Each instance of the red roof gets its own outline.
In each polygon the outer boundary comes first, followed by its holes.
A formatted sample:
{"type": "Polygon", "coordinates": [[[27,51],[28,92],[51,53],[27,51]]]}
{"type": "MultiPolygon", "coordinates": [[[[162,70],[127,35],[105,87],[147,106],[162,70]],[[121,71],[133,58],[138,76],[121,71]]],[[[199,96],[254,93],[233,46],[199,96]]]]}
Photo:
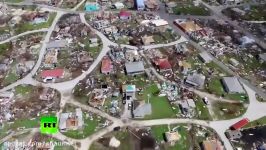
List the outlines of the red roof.
{"type": "Polygon", "coordinates": [[[64,70],[65,69],[55,69],[51,70],[45,70],[41,72],[41,74],[42,78],[51,77],[59,78],[63,76],[64,70]]]}
{"type": "Polygon", "coordinates": [[[112,68],[112,63],[110,59],[108,57],[104,57],[101,64],[101,72],[103,73],[107,73],[111,72],[113,67],[112,68]]]}
{"type": "Polygon", "coordinates": [[[157,59],[159,60],[155,60],[157,61],[155,62],[158,67],[159,65],[159,69],[162,70],[171,69],[172,67],[169,61],[167,60],[169,59],[157,59]]]}
{"type": "Polygon", "coordinates": [[[121,10],[119,14],[120,17],[130,17],[131,15],[131,13],[123,10],[121,10]]]}
{"type": "Polygon", "coordinates": [[[245,118],[239,121],[230,127],[233,128],[231,129],[238,130],[240,129],[249,123],[249,119],[245,118]]]}

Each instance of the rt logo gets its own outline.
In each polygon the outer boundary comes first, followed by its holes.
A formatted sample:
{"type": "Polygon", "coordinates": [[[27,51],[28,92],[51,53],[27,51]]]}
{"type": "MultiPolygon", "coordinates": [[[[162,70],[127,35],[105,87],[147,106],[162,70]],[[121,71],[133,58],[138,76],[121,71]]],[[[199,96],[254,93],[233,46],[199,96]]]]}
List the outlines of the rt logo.
{"type": "Polygon", "coordinates": [[[58,128],[57,117],[53,116],[43,116],[45,117],[41,117],[40,127],[41,133],[46,134],[54,134],[58,132],[58,128]]]}

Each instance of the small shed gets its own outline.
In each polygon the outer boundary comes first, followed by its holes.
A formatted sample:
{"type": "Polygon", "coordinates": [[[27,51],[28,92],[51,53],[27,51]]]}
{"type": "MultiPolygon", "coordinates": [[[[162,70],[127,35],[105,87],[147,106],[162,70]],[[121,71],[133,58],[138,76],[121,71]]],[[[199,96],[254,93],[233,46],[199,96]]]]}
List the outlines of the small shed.
{"type": "Polygon", "coordinates": [[[231,126],[231,129],[234,130],[239,130],[240,129],[249,123],[249,119],[247,118],[245,118],[241,120],[231,126]]]}

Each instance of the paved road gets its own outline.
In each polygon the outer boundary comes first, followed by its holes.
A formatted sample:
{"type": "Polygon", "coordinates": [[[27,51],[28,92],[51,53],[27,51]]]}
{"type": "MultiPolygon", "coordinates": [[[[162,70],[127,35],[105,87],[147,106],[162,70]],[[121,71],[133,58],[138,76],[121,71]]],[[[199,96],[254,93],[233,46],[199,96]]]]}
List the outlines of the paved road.
{"type": "MultiPolygon", "coordinates": [[[[73,80],[61,83],[55,83],[43,84],[44,86],[51,87],[56,89],[60,92],[62,96],[61,103],[61,109],[67,102],[100,115],[112,121],[113,124],[86,138],[81,140],[76,140],[66,137],[59,133],[54,136],[62,140],[67,140],[71,142],[69,143],[81,142],[81,149],[87,150],[93,141],[97,140],[105,134],[113,130],[113,127],[120,126],[125,126],[129,125],[136,126],[145,126],[165,124],[180,123],[192,123],[201,125],[211,127],[218,133],[225,145],[228,150],[233,149],[230,143],[224,134],[225,130],[234,123],[238,121],[241,117],[229,120],[219,121],[206,121],[191,119],[163,119],[140,121],[128,120],[126,123],[122,122],[121,119],[115,118],[101,111],[79,103],[75,101],[71,97],[65,96],[72,92],[72,90],[79,80],[83,79],[99,64],[101,60],[106,54],[110,50],[108,46],[111,45],[117,45],[117,44],[109,40],[102,34],[98,31],[94,30],[97,35],[102,39],[103,47],[99,55],[89,69],[87,70],[81,75],[73,80]]],[[[58,20],[66,11],[61,10],[55,10],[58,12],[56,17],[52,25],[49,29],[42,47],[39,58],[34,68],[31,73],[23,79],[15,83],[0,90],[1,91],[7,90],[12,88],[20,84],[26,83],[36,85],[41,83],[34,80],[31,76],[36,72],[40,65],[46,49],[46,43],[48,42],[52,32],[58,20]]],[[[245,83],[241,81],[244,85],[249,97],[250,103],[246,113],[242,116],[247,117],[251,120],[255,120],[261,117],[266,115],[266,104],[258,102],[255,96],[255,92],[251,89],[249,85],[245,85],[245,83]],[[259,113],[253,113],[257,111],[259,113]],[[261,110],[259,112],[256,110],[261,110]]],[[[144,47],[144,49],[155,48],[166,46],[164,43],[160,45],[152,45],[144,47]]],[[[84,17],[84,13],[81,13],[80,15],[82,22],[89,26],[84,17]]],[[[204,51],[196,42],[190,41],[196,48],[198,47],[200,51],[204,51]]],[[[183,32],[177,31],[183,35],[179,41],[184,41],[187,36],[183,32]]],[[[167,17],[168,14],[162,12],[162,18],[167,17]]],[[[135,49],[137,48],[135,47],[124,45],[123,46],[135,49]]],[[[175,18],[174,17],[168,16],[170,20],[175,18]]],[[[176,44],[175,42],[170,44],[176,44]]],[[[171,21],[168,23],[172,23],[171,21]]],[[[173,28],[177,30],[177,28],[173,28]]]]}
{"type": "Polygon", "coordinates": [[[35,30],[24,32],[20,34],[13,36],[5,40],[0,42],[0,44],[6,43],[18,38],[26,35],[40,32],[46,32],[49,30],[46,28],[42,28],[44,29],[35,30]]]}
{"type": "MultiPolygon", "coordinates": [[[[213,57],[213,62],[216,64],[226,72],[231,75],[233,76],[237,76],[240,81],[245,83],[245,84],[251,88],[259,95],[265,99],[266,99],[266,92],[262,89],[252,84],[248,81],[238,76],[238,74],[237,74],[224,64],[221,62],[215,57],[210,54],[209,53],[207,50],[202,47],[197,43],[190,39],[190,37],[173,24],[174,20],[178,17],[175,15],[174,15],[166,13],[165,8],[163,3],[159,2],[160,6],[160,10],[157,11],[157,14],[162,18],[168,21],[169,23],[175,31],[187,39],[189,39],[189,43],[195,47],[195,48],[201,52],[207,52],[212,59],[213,57]]],[[[221,17],[216,17],[219,18],[221,17]]],[[[222,17],[221,19],[223,19],[222,17]]]]}
{"type": "Polygon", "coordinates": [[[220,9],[215,6],[211,6],[205,2],[204,2],[201,0],[199,0],[202,4],[210,10],[211,10],[212,13],[218,18],[222,19],[226,21],[230,24],[236,29],[243,33],[249,37],[255,40],[256,43],[264,49],[266,49],[266,43],[262,40],[256,37],[251,33],[247,30],[240,26],[238,24],[236,21],[233,21],[226,16],[221,13],[222,9],[220,9]]]}

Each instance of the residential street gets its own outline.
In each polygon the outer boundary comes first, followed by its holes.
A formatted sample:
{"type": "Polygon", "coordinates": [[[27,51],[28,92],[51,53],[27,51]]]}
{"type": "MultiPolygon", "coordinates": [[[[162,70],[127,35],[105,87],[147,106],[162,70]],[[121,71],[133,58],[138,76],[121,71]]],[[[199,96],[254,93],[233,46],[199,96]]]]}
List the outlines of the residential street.
{"type": "MultiPolygon", "coordinates": [[[[243,116],[229,120],[207,121],[192,119],[187,119],[169,118],[149,120],[124,120],[110,116],[110,115],[95,108],[80,103],[74,100],[71,94],[75,86],[90,73],[100,64],[102,59],[110,49],[110,46],[117,46],[119,45],[111,41],[104,35],[100,32],[94,29],[93,30],[100,38],[103,44],[103,46],[98,56],[91,65],[88,70],[86,70],[79,76],[69,81],[58,83],[43,83],[36,81],[33,77],[41,65],[44,56],[46,51],[46,48],[56,24],[62,15],[71,12],[75,12],[76,9],[80,7],[85,0],[82,0],[76,7],[71,10],[67,10],[59,8],[42,5],[37,5],[58,12],[51,26],[47,29],[28,31],[12,37],[4,41],[0,42],[0,44],[5,43],[28,34],[40,32],[47,32],[40,51],[38,60],[32,70],[28,75],[14,83],[3,88],[0,91],[1,92],[9,90],[21,84],[42,85],[45,87],[50,87],[59,91],[61,95],[60,111],[57,114],[61,113],[64,106],[68,103],[89,111],[101,116],[111,121],[111,125],[84,139],[78,140],[67,137],[59,132],[52,136],[64,141],[66,140],[73,145],[77,142],[81,142],[81,146],[77,149],[88,150],[92,143],[106,134],[112,131],[114,127],[120,126],[121,127],[131,126],[136,127],[158,125],[183,123],[196,124],[212,128],[216,131],[224,143],[227,150],[233,150],[233,148],[229,141],[226,137],[224,133],[230,126],[245,117],[252,121],[260,118],[266,115],[266,103],[259,102],[256,98],[256,93],[266,98],[266,93],[260,89],[252,85],[247,81],[239,77],[240,80],[248,94],[250,103],[246,112],[243,116]]],[[[197,49],[202,52],[207,50],[202,48],[199,44],[193,41],[183,32],[178,29],[172,22],[178,17],[175,15],[170,15],[166,13],[163,5],[161,2],[161,9],[157,12],[163,19],[167,20],[172,27],[181,37],[176,41],[166,44],[157,44],[140,47],[144,50],[175,45],[182,42],[189,42],[197,49]]],[[[203,97],[207,96],[220,101],[225,101],[231,103],[235,103],[235,101],[220,98],[218,99],[214,96],[200,91],[194,90],[195,93],[203,97]]],[[[238,75],[214,57],[214,62],[231,75],[238,75]]],[[[168,82],[163,76],[159,75],[154,68],[150,68],[158,79],[168,82]]],[[[79,13],[82,23],[83,23],[90,27],[85,18],[85,13],[79,13]]],[[[231,21],[229,22],[247,35],[250,36],[250,33],[249,33],[231,21]]],[[[203,2],[201,2],[217,14],[214,15],[221,17],[214,7],[209,6],[203,2]]],[[[12,133],[0,141],[0,143],[12,137],[16,133],[12,133]]],[[[137,47],[128,45],[121,45],[121,47],[125,47],[133,49],[138,49],[137,47]]],[[[257,40],[261,45],[265,44],[258,40],[257,40]]],[[[26,2],[28,6],[33,4],[26,2]]],[[[222,19],[229,20],[226,18],[222,17],[222,19]]],[[[180,16],[181,18],[185,16],[180,16]]],[[[21,5],[26,3],[22,3],[21,5]]]]}

